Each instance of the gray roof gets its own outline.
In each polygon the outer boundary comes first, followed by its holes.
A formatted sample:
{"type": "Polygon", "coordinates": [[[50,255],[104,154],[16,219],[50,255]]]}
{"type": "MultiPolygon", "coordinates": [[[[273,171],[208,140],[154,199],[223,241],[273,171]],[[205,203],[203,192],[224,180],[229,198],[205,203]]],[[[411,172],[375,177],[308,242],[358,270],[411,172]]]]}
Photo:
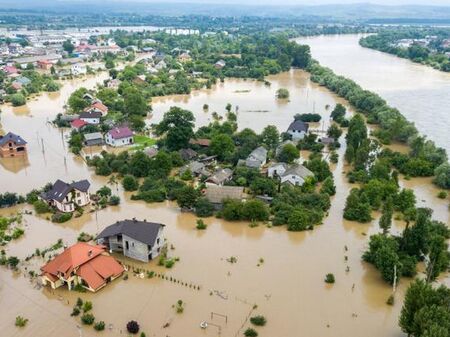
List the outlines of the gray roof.
{"type": "Polygon", "coordinates": [[[46,200],[55,200],[61,203],[67,195],[74,189],[78,190],[82,192],[87,192],[90,186],[89,180],[82,180],[68,184],[63,181],[58,179],[53,185],[49,191],[42,194],[42,198],[46,200]]]}
{"type": "Polygon", "coordinates": [[[262,163],[266,161],[267,157],[267,154],[268,150],[261,146],[251,152],[247,158],[247,160],[258,161],[262,162],[262,163]]]}
{"type": "Polygon", "coordinates": [[[288,128],[288,131],[302,131],[307,132],[309,128],[309,127],[308,123],[306,123],[300,120],[294,120],[296,121],[292,122],[288,128]]]}
{"type": "Polygon", "coordinates": [[[227,168],[224,169],[219,169],[212,174],[206,181],[209,182],[219,185],[220,184],[222,184],[233,176],[233,172],[231,169],[227,168]]]}
{"type": "Polygon", "coordinates": [[[312,176],[314,176],[314,173],[302,165],[296,164],[289,167],[288,168],[283,175],[284,176],[292,175],[296,175],[304,179],[307,177],[312,176]]]}
{"type": "Polygon", "coordinates": [[[28,143],[21,137],[17,135],[10,132],[9,131],[6,135],[2,136],[0,136],[0,146],[1,146],[11,141],[17,145],[24,145],[28,143]]]}
{"type": "Polygon", "coordinates": [[[135,219],[127,219],[125,220],[119,221],[114,224],[107,227],[97,236],[97,239],[102,238],[106,238],[111,236],[115,236],[120,234],[125,235],[140,242],[150,245],[154,244],[158,235],[159,229],[166,225],[159,223],[147,222],[146,220],[142,221],[139,221],[135,219]]]}
{"type": "Polygon", "coordinates": [[[196,157],[197,156],[197,152],[192,149],[188,148],[184,148],[186,149],[181,149],[180,148],[179,153],[183,160],[188,161],[186,160],[190,160],[196,157]]]}
{"type": "Polygon", "coordinates": [[[84,134],[84,139],[87,141],[101,139],[103,139],[103,135],[99,132],[92,132],[94,133],[90,133],[84,134]]]}
{"type": "Polygon", "coordinates": [[[234,199],[241,200],[243,197],[243,192],[244,188],[239,186],[217,186],[211,185],[206,188],[205,196],[210,202],[218,204],[222,203],[225,199],[234,199]]]}
{"type": "Polygon", "coordinates": [[[80,113],[79,115],[80,119],[83,118],[100,118],[102,117],[102,113],[98,111],[94,110],[88,110],[90,111],[85,111],[80,113]]]}

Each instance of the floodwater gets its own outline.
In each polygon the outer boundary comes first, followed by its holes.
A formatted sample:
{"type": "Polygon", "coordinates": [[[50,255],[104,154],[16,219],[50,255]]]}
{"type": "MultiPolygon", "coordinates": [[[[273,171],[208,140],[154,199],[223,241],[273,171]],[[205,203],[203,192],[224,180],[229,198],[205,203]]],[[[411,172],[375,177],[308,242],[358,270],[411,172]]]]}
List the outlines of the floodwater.
{"type": "MultiPolygon", "coordinates": [[[[195,230],[196,217],[189,213],[182,213],[174,203],[147,204],[133,201],[120,187],[112,186],[113,192],[121,197],[121,205],[96,212],[89,212],[64,224],[54,224],[42,217],[24,214],[25,236],[5,246],[7,254],[23,259],[38,249],[49,247],[60,238],[68,245],[73,244],[81,231],[94,234],[118,220],[135,217],[166,224],[165,234],[169,247],[169,256],[181,258],[171,270],[157,266],[157,261],[143,265],[117,256],[127,264],[164,274],[185,283],[200,286],[200,290],[161,278],[138,278],[129,271],[129,280],[117,279],[96,294],[71,292],[61,288],[55,291],[45,288],[40,289],[25,275],[45,262],[35,257],[21,267],[21,273],[0,269],[0,330],[4,336],[32,336],[67,337],[104,335],[124,337],[126,321],[138,320],[147,336],[175,337],[194,336],[240,336],[249,325],[249,315],[262,314],[268,319],[267,325],[257,329],[260,336],[348,337],[403,337],[397,323],[402,299],[408,280],[402,280],[397,290],[395,307],[385,305],[391,289],[371,266],[361,261],[361,254],[365,249],[370,235],[379,231],[376,220],[371,224],[360,224],[342,220],[342,210],[350,187],[343,173],[349,169],[342,162],[345,144],[339,150],[340,162],[332,167],[338,192],[332,199],[332,206],[323,224],[310,231],[292,234],[283,227],[269,228],[262,224],[254,228],[243,222],[232,223],[213,218],[205,219],[209,227],[204,231],[195,230]],[[97,319],[105,321],[108,330],[99,334],[90,327],[79,327],[79,319],[69,316],[78,295],[93,302],[93,312],[97,319]],[[29,318],[28,326],[21,329],[14,327],[14,319],[19,315],[29,318]],[[336,283],[330,286],[323,282],[326,273],[335,273],[336,283]],[[180,298],[185,304],[184,313],[178,315],[173,307],[180,298]],[[210,323],[206,331],[199,328],[202,321],[210,323]],[[237,263],[226,262],[231,255],[237,258],[237,263]]],[[[230,80],[209,90],[202,90],[191,95],[154,99],[150,122],[158,122],[169,106],[178,105],[194,112],[198,126],[208,123],[212,111],[224,116],[226,103],[239,106],[238,121],[241,129],[247,127],[260,131],[270,123],[284,131],[294,114],[315,111],[322,114],[326,126],[331,109],[339,99],[334,95],[310,82],[306,73],[297,70],[268,78],[272,87],[254,81],[230,80]],[[291,93],[290,101],[280,102],[274,96],[279,87],[286,87],[291,93]],[[209,113],[204,113],[202,106],[209,103],[209,113]]],[[[2,107],[2,128],[22,135],[29,143],[28,160],[23,162],[0,162],[0,193],[6,191],[27,192],[57,178],[68,180],[87,178],[93,183],[92,192],[107,183],[108,178],[95,176],[82,160],[71,155],[63,141],[66,135],[48,124],[63,107],[68,95],[79,86],[92,87],[106,75],[84,81],[67,82],[59,95],[42,95],[23,108],[2,107]]],[[[404,183],[416,190],[425,205],[433,208],[437,219],[449,222],[449,215],[445,202],[435,198],[437,191],[427,180],[412,180],[404,183]]],[[[12,214],[22,209],[21,207],[0,210],[3,215],[12,214]]],[[[404,224],[395,222],[393,230],[400,231],[404,224]]]]}
{"type": "Polygon", "coordinates": [[[420,133],[435,141],[437,145],[446,149],[450,154],[450,137],[448,130],[450,123],[450,73],[441,72],[430,67],[421,65],[389,54],[362,47],[357,43],[362,35],[352,34],[350,35],[338,35],[320,36],[296,39],[299,43],[308,44],[311,48],[312,56],[323,65],[332,69],[335,73],[349,78],[353,80],[364,88],[376,92],[392,106],[398,108],[407,119],[415,123],[420,133]]]}

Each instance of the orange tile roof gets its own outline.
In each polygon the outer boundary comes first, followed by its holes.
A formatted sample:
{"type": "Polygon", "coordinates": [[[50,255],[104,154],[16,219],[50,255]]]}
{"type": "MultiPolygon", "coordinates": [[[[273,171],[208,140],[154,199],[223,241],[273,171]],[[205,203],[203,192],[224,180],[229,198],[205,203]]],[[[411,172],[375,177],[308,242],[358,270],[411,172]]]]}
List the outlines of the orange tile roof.
{"type": "Polygon", "coordinates": [[[60,272],[68,276],[74,270],[91,288],[95,290],[105,284],[107,278],[119,276],[124,270],[123,266],[112,257],[107,255],[102,255],[105,251],[105,247],[101,245],[92,245],[80,242],[65,250],[59,255],[42,267],[43,274],[54,281],[60,272]]]}
{"type": "Polygon", "coordinates": [[[105,113],[109,112],[108,111],[108,107],[103,104],[104,103],[98,102],[94,102],[96,103],[93,103],[91,107],[94,108],[95,108],[105,113]]]}

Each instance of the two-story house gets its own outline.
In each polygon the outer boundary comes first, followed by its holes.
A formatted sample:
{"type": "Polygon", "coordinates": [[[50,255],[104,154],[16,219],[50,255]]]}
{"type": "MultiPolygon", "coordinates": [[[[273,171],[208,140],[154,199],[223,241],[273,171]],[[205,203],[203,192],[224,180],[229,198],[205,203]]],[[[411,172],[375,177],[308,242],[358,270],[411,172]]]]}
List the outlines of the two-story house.
{"type": "Polygon", "coordinates": [[[97,243],[105,246],[112,251],[120,252],[124,255],[131,258],[145,262],[147,262],[153,259],[159,255],[164,244],[163,231],[165,225],[163,224],[144,221],[139,221],[134,218],[130,220],[119,221],[114,224],[107,227],[97,236],[97,243]]]}
{"type": "Polygon", "coordinates": [[[291,135],[293,141],[294,140],[300,140],[304,138],[308,132],[309,128],[309,124],[304,122],[300,120],[296,120],[290,124],[287,130],[287,133],[291,135]]]}
{"type": "Polygon", "coordinates": [[[27,147],[26,149],[27,142],[21,137],[15,134],[9,132],[5,135],[0,137],[0,157],[10,157],[23,156],[27,154],[27,147]]]}
{"type": "Polygon", "coordinates": [[[68,184],[63,181],[58,179],[53,185],[49,191],[42,193],[41,198],[47,202],[51,206],[56,207],[59,211],[64,212],[71,212],[75,211],[76,207],[81,207],[86,205],[90,203],[90,196],[89,192],[90,184],[88,180],[82,180],[68,184]]]}

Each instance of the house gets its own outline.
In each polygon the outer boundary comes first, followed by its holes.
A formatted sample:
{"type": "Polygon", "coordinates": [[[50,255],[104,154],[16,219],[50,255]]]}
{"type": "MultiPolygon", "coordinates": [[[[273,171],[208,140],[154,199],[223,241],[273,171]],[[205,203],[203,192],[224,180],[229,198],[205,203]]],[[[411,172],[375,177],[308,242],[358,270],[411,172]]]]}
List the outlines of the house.
{"type": "Polygon", "coordinates": [[[95,102],[91,104],[91,106],[87,109],[89,110],[99,112],[103,115],[101,116],[106,116],[108,112],[108,107],[101,102],[102,101],[96,100],[95,102]]]}
{"type": "Polygon", "coordinates": [[[23,86],[27,85],[31,83],[31,80],[28,78],[24,76],[20,76],[16,78],[15,81],[18,82],[23,86]]]}
{"type": "Polygon", "coordinates": [[[89,111],[85,111],[81,112],[79,116],[80,120],[81,120],[87,123],[87,124],[91,124],[96,125],[100,123],[100,120],[102,116],[102,113],[98,111],[90,110],[89,111]]]}
{"type": "Polygon", "coordinates": [[[191,139],[189,140],[189,144],[193,145],[197,145],[201,147],[209,147],[211,142],[210,139],[205,139],[201,138],[199,139],[191,139]]]}
{"type": "Polygon", "coordinates": [[[26,148],[27,142],[23,138],[18,135],[9,132],[5,135],[0,137],[0,157],[10,157],[25,156],[27,153],[27,146],[26,148]]]}
{"type": "Polygon", "coordinates": [[[320,138],[319,138],[318,142],[323,144],[326,145],[331,145],[335,143],[335,139],[332,137],[322,137],[320,138]]]}
{"type": "Polygon", "coordinates": [[[105,139],[106,144],[110,145],[111,146],[116,147],[133,144],[133,133],[129,128],[125,126],[126,127],[117,127],[112,129],[106,134],[105,139]]]}
{"type": "Polygon", "coordinates": [[[233,173],[232,169],[226,168],[224,169],[219,169],[216,171],[205,181],[206,185],[212,185],[210,184],[221,186],[223,186],[225,182],[231,180],[233,173]]]}
{"type": "Polygon", "coordinates": [[[221,69],[225,67],[226,66],[226,62],[222,59],[218,61],[214,64],[215,69],[216,68],[217,69],[221,69]]]}
{"type": "Polygon", "coordinates": [[[288,167],[289,166],[285,163],[281,162],[277,163],[274,163],[269,166],[268,169],[267,173],[269,178],[279,177],[283,176],[286,171],[288,167]]]}
{"type": "Polygon", "coordinates": [[[314,173],[302,165],[298,164],[294,164],[286,169],[286,171],[280,176],[281,183],[289,183],[293,185],[297,185],[302,186],[305,181],[308,177],[314,177],[314,173]]]}
{"type": "Polygon", "coordinates": [[[90,196],[89,192],[90,184],[88,180],[82,180],[69,184],[63,181],[58,179],[53,185],[50,190],[41,194],[41,199],[45,200],[50,206],[56,207],[59,211],[64,212],[73,212],[77,207],[81,207],[86,205],[90,203],[90,196]]]}
{"type": "Polygon", "coordinates": [[[78,131],[82,129],[86,124],[87,126],[87,122],[78,118],[78,119],[73,120],[70,124],[71,124],[71,128],[78,131]]]}
{"type": "Polygon", "coordinates": [[[109,88],[116,89],[118,88],[120,84],[120,80],[118,79],[112,79],[108,81],[107,86],[109,88]]]}
{"type": "Polygon", "coordinates": [[[104,141],[103,136],[100,132],[93,132],[95,133],[90,133],[84,134],[84,145],[87,146],[96,146],[103,145],[104,141]]]}
{"type": "Polygon", "coordinates": [[[189,161],[193,159],[198,156],[197,152],[192,149],[188,148],[184,149],[180,149],[179,152],[179,153],[181,157],[184,161],[189,161]]]}
{"type": "Polygon", "coordinates": [[[242,200],[244,193],[243,194],[244,188],[239,186],[221,186],[209,185],[205,191],[205,195],[206,199],[210,201],[216,208],[220,208],[224,201],[228,199],[242,200]]]}
{"type": "Polygon", "coordinates": [[[3,70],[8,76],[16,74],[18,74],[18,72],[19,72],[17,68],[13,66],[5,66],[3,69],[3,70]]]}
{"type": "Polygon", "coordinates": [[[159,152],[157,146],[155,145],[156,146],[151,146],[144,149],[143,152],[150,158],[151,158],[155,157],[158,153],[159,152]]]}
{"type": "Polygon", "coordinates": [[[105,247],[100,245],[93,245],[83,242],[79,242],[66,249],[60,254],[40,268],[42,272],[41,279],[43,286],[50,285],[53,290],[66,284],[70,291],[76,286],[80,286],[92,292],[95,292],[102,288],[110,282],[123,274],[124,268],[118,261],[108,254],[105,247]]]}
{"type": "Polygon", "coordinates": [[[41,60],[37,61],[38,68],[44,70],[50,70],[53,65],[53,63],[48,60],[41,60]]]}
{"type": "Polygon", "coordinates": [[[207,177],[211,175],[209,171],[206,170],[206,166],[202,163],[197,161],[192,161],[187,165],[180,169],[180,175],[182,175],[188,170],[190,170],[194,176],[207,176],[207,177]]]}
{"type": "Polygon", "coordinates": [[[107,227],[97,236],[97,243],[106,246],[110,251],[121,252],[123,255],[140,261],[147,262],[155,258],[159,255],[164,244],[163,231],[165,225],[163,224],[144,221],[139,221],[134,218],[131,220],[127,220],[119,221],[114,224],[107,227]]]}
{"type": "Polygon", "coordinates": [[[250,168],[259,168],[265,164],[267,160],[267,156],[268,150],[261,146],[251,152],[247,158],[245,162],[245,165],[250,168]]]}
{"type": "Polygon", "coordinates": [[[287,133],[291,135],[293,141],[294,140],[298,140],[303,139],[308,132],[309,126],[309,124],[299,120],[296,120],[290,124],[287,130],[287,133]]]}
{"type": "Polygon", "coordinates": [[[187,53],[185,52],[183,53],[178,56],[178,60],[183,63],[186,62],[188,62],[192,60],[191,56],[187,53]]]}
{"type": "Polygon", "coordinates": [[[72,75],[76,76],[81,75],[83,75],[87,73],[87,68],[85,64],[81,63],[76,63],[71,66],[71,71],[72,75]]]}
{"type": "Polygon", "coordinates": [[[163,60],[162,60],[156,64],[154,68],[159,71],[165,69],[167,66],[166,62],[163,60]]]}
{"type": "Polygon", "coordinates": [[[11,86],[14,90],[18,91],[22,89],[22,87],[23,87],[21,83],[17,81],[13,81],[11,84],[11,86]]]}

